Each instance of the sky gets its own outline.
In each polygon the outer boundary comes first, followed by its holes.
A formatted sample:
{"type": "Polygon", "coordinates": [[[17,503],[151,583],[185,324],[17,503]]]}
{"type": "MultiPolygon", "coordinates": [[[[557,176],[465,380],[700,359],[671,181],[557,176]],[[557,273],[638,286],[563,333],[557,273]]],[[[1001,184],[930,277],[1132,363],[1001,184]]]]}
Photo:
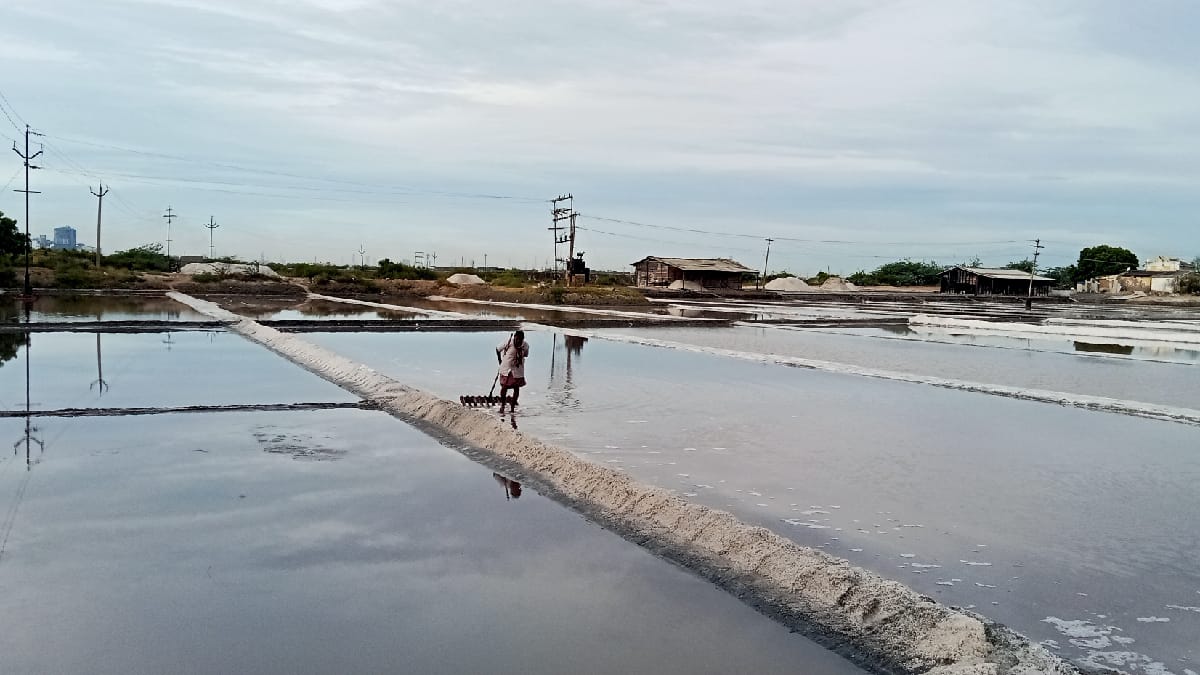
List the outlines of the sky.
{"type": "MultiPolygon", "coordinates": [[[[32,139],[42,170],[32,172],[30,230],[34,236],[70,224],[83,243],[94,244],[97,200],[89,192],[104,182],[102,246],[106,252],[167,240],[166,207],[173,208],[171,254],[193,255],[214,254],[271,260],[350,262],[413,259],[417,251],[437,253],[437,263],[544,267],[555,257],[549,199],[574,194],[578,246],[593,269],[623,269],[644,256],[729,257],[761,269],[769,237],[771,271],[850,273],[901,258],[999,265],[1031,256],[1034,238],[1043,242],[1041,268],[1067,264],[1087,245],[1130,247],[1139,257],[1200,255],[1200,40],[1200,4],[1190,0],[787,0],[611,0],[470,2],[463,0],[4,0],[0,13],[0,143],[22,142],[25,124],[46,135],[32,139]]],[[[0,166],[0,211],[25,223],[22,160],[9,151],[0,166]]]]}

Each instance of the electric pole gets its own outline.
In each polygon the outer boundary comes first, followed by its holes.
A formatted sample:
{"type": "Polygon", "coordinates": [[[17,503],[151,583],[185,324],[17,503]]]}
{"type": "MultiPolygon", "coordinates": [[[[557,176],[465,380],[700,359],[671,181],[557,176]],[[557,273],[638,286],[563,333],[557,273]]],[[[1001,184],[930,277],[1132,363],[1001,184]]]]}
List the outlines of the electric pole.
{"type": "Polygon", "coordinates": [[[166,219],[168,224],[167,228],[166,249],[167,263],[169,272],[171,267],[170,258],[171,230],[172,220],[179,216],[173,213],[173,209],[169,205],[165,215],[161,216],[166,219]]]}
{"type": "Polygon", "coordinates": [[[557,276],[557,264],[561,259],[558,252],[558,246],[565,243],[569,244],[569,254],[566,260],[565,278],[567,286],[571,285],[571,262],[574,257],[574,250],[576,231],[576,213],[573,207],[573,195],[569,193],[565,195],[561,195],[551,200],[552,206],[552,225],[549,229],[554,234],[555,251],[554,264],[555,276],[557,276]],[[569,203],[565,208],[558,205],[563,202],[569,203]],[[568,223],[567,228],[559,224],[564,221],[568,223]],[[563,230],[567,230],[567,234],[563,235],[558,234],[563,230]]]}
{"type": "Polygon", "coordinates": [[[30,170],[42,168],[29,163],[43,153],[42,148],[31,155],[29,151],[29,135],[40,136],[44,135],[32,131],[27,123],[24,135],[25,139],[25,149],[23,153],[17,148],[15,140],[13,146],[13,151],[23,159],[25,171],[25,190],[15,189],[14,192],[23,192],[25,196],[25,262],[24,285],[24,296],[28,298],[32,297],[32,291],[30,279],[30,256],[32,244],[29,231],[29,194],[40,194],[40,191],[30,191],[30,170]]]}
{"type": "Polygon", "coordinates": [[[97,191],[92,191],[89,186],[89,191],[98,198],[97,222],[96,243],[96,256],[95,265],[98,270],[101,264],[101,225],[102,203],[103,198],[109,191],[100,183],[97,191]]]}
{"type": "Polygon", "coordinates": [[[210,215],[210,223],[203,226],[210,231],[210,253],[209,260],[214,260],[213,231],[221,225],[214,223],[214,217],[210,215]]]}
{"type": "Polygon", "coordinates": [[[771,238],[766,238],[765,240],[767,244],[762,277],[760,279],[760,288],[764,287],[766,282],[766,277],[768,274],[769,253],[771,244],[774,240],[771,238]]]}
{"type": "Polygon", "coordinates": [[[1028,293],[1025,305],[1027,310],[1032,310],[1032,302],[1034,277],[1037,267],[1037,260],[1040,254],[1040,250],[1046,247],[1040,245],[1040,239],[1035,239],[1034,253],[1030,272],[1028,293]]]}

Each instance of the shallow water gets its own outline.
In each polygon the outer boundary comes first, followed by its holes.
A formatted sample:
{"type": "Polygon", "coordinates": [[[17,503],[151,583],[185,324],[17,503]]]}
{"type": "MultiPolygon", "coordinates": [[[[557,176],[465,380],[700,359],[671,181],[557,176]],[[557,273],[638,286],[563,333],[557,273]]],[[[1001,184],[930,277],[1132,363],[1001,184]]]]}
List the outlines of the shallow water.
{"type": "MultiPolygon", "coordinates": [[[[65,296],[43,296],[30,303],[29,321],[38,322],[126,321],[133,320],[156,321],[207,321],[208,317],[165,297],[65,296]]],[[[26,322],[25,305],[14,299],[0,297],[0,323],[26,322]]]]}
{"type": "MultiPolygon", "coordinates": [[[[1183,659],[1199,659],[1200,614],[1187,608],[1200,605],[1200,540],[1194,522],[1200,510],[1200,429],[1185,425],[930,387],[741,361],[710,355],[530,332],[531,353],[518,421],[522,429],[701,502],[719,507],[902,581],[948,604],[969,606],[1039,640],[1057,640],[1062,654],[1080,659],[1116,649],[1169,664],[1166,672],[1182,672],[1183,659]],[[1063,635],[1047,618],[1092,621],[1110,629],[1107,643],[1063,635]]],[[[494,372],[494,346],[503,334],[352,335],[314,334],[306,337],[408,383],[445,397],[487,392],[494,372]]],[[[1124,363],[1135,376],[1155,364],[1124,363]]]]}
{"type": "MultiPolygon", "coordinates": [[[[711,585],[578,517],[526,487],[517,497],[512,484],[381,412],[344,411],[156,416],[140,418],[43,419],[36,424],[46,445],[27,468],[24,456],[0,455],[0,504],[15,515],[0,532],[0,643],[5,673],[75,672],[272,673],[390,672],[453,673],[805,672],[819,675],[861,672],[852,664],[767,619],[711,585]]],[[[0,438],[20,437],[24,421],[0,418],[0,438]]]]}
{"type": "Polygon", "coordinates": [[[104,334],[58,332],[29,334],[29,346],[26,350],[24,334],[0,333],[0,408],[8,410],[25,408],[25,357],[30,356],[30,406],[36,410],[84,407],[142,407],[355,401],[356,397],[301,370],[240,336],[222,331],[185,331],[164,333],[104,334]]]}
{"type": "MultiPolygon", "coordinates": [[[[637,336],[758,354],[776,354],[974,382],[1099,396],[1183,407],[1200,407],[1200,375],[1187,350],[1163,344],[1155,353],[1155,357],[1136,360],[1129,355],[1076,348],[1075,341],[1064,338],[966,337],[928,341],[904,325],[873,329],[796,329],[742,326],[721,330],[677,328],[596,329],[596,333],[637,336]]],[[[1141,347],[1143,356],[1151,347],[1141,347]]]]}

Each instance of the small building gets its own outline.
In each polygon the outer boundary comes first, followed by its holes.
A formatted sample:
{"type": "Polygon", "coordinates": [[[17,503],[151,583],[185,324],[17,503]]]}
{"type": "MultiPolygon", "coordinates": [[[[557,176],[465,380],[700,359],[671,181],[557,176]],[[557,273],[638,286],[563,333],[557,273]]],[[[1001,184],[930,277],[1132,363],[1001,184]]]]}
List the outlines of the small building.
{"type": "Polygon", "coordinates": [[[1143,266],[1143,270],[1149,272],[1186,272],[1195,271],[1194,266],[1191,262],[1185,261],[1179,258],[1164,256],[1159,256],[1147,261],[1143,266]]]}
{"type": "Polygon", "coordinates": [[[697,259],[650,256],[632,264],[635,270],[635,281],[637,287],[669,287],[673,285],[684,288],[723,289],[740,290],[747,275],[756,276],[759,272],[731,259],[723,258],[697,259]]]}
{"type": "Polygon", "coordinates": [[[1023,297],[1030,293],[1032,280],[1032,296],[1047,296],[1055,282],[1054,279],[1029,273],[1018,269],[1002,269],[955,266],[943,272],[941,276],[941,293],[981,295],[1012,296],[1023,297]]]}

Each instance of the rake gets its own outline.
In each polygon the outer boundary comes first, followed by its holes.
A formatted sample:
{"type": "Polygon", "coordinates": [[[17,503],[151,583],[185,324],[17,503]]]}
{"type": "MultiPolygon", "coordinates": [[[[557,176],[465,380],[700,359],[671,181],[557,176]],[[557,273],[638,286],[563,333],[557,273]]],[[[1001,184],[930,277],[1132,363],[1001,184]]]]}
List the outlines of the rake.
{"type": "MultiPolygon", "coordinates": [[[[498,383],[499,373],[497,373],[490,391],[488,395],[468,395],[460,396],[460,402],[463,406],[472,407],[487,407],[500,404],[506,402],[499,396],[494,395],[496,384],[498,383]]],[[[509,397],[507,402],[511,402],[513,398],[509,397]]]]}

